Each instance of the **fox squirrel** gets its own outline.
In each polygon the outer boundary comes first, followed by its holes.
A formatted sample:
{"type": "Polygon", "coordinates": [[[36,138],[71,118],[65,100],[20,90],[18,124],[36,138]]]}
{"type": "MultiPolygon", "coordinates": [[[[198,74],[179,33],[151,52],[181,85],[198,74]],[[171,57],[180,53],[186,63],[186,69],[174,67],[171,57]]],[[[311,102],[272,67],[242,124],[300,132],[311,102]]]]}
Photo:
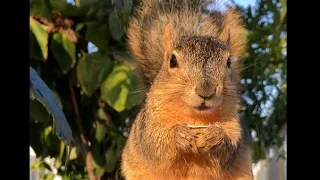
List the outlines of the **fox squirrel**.
{"type": "Polygon", "coordinates": [[[205,16],[193,3],[181,0],[168,0],[162,3],[158,0],[144,0],[137,10],[135,16],[131,18],[127,31],[129,47],[133,56],[140,63],[142,71],[146,78],[146,82],[150,86],[143,105],[131,127],[130,132],[121,157],[121,174],[128,180],[154,180],[158,179],[169,180],[195,179],[204,180],[252,180],[251,146],[243,124],[240,120],[238,111],[240,103],[239,89],[240,75],[239,71],[240,63],[236,59],[241,57],[245,50],[245,40],[242,35],[244,27],[238,12],[230,8],[225,13],[213,12],[205,16]]]}

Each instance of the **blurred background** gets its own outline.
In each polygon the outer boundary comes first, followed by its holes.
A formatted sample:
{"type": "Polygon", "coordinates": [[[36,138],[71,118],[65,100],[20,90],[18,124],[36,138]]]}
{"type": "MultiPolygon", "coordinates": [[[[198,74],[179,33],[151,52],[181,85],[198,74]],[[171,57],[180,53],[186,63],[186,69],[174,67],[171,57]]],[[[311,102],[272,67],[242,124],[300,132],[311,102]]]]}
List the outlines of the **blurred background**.
{"type": "MultiPolygon", "coordinates": [[[[128,18],[140,0],[30,0],[30,66],[34,68],[53,93],[65,115],[72,130],[74,141],[74,146],[70,147],[55,135],[54,120],[50,114],[39,113],[30,117],[30,180],[47,179],[91,179],[95,177],[99,179],[119,179],[119,159],[123,145],[127,137],[129,124],[134,118],[139,109],[142,90],[137,88],[136,65],[132,60],[125,46],[125,30],[128,18]],[[70,149],[69,160],[66,167],[66,157],[70,149]]],[[[286,180],[286,129],[287,115],[286,88],[287,76],[286,72],[287,56],[286,45],[287,31],[287,19],[286,0],[235,0],[233,1],[223,1],[233,5],[241,11],[247,27],[246,35],[248,43],[247,52],[244,63],[242,84],[246,87],[243,96],[243,107],[241,111],[241,118],[248,123],[254,141],[253,168],[255,180],[286,180]]]]}

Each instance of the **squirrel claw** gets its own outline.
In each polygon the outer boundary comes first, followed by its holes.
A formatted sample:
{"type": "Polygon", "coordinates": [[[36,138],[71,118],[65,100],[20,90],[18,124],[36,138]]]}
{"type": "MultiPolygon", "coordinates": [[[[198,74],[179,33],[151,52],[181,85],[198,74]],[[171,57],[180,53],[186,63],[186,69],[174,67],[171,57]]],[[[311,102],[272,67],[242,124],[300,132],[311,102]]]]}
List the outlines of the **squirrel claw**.
{"type": "Polygon", "coordinates": [[[223,137],[223,130],[221,126],[217,123],[213,124],[209,124],[208,128],[202,130],[201,133],[198,133],[197,138],[197,146],[203,150],[205,152],[210,150],[214,147],[222,143],[223,137]]]}
{"type": "Polygon", "coordinates": [[[191,152],[197,154],[199,153],[199,151],[196,144],[196,137],[190,130],[186,125],[175,125],[174,128],[174,139],[176,143],[177,148],[185,152],[191,152]]]}

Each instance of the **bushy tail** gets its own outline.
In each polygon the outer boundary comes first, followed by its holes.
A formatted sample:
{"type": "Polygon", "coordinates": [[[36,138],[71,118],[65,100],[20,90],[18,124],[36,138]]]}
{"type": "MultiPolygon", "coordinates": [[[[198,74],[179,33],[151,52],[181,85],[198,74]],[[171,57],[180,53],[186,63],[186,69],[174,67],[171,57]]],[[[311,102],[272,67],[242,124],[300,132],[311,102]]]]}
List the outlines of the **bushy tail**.
{"type": "Polygon", "coordinates": [[[152,83],[157,74],[161,68],[162,62],[164,57],[163,36],[164,30],[167,24],[171,24],[177,39],[182,36],[198,35],[203,36],[212,36],[228,42],[231,50],[232,56],[239,57],[243,55],[245,42],[243,35],[243,25],[240,18],[240,14],[230,8],[225,12],[216,11],[207,13],[204,13],[201,7],[201,0],[193,0],[189,1],[185,0],[144,0],[140,6],[136,10],[134,15],[131,19],[127,30],[128,42],[129,48],[134,58],[139,61],[147,83],[148,84],[152,83]]]}

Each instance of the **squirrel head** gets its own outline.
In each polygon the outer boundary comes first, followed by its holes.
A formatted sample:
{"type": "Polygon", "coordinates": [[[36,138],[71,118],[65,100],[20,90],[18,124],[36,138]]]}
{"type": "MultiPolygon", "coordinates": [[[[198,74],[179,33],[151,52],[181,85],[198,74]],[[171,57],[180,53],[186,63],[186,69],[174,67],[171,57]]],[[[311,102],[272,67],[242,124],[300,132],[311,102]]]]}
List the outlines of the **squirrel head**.
{"type": "Polygon", "coordinates": [[[228,37],[225,42],[217,38],[206,36],[182,36],[177,39],[172,28],[172,24],[168,24],[165,29],[163,37],[164,37],[164,47],[165,53],[162,68],[155,81],[157,88],[152,88],[157,91],[157,97],[160,99],[171,99],[170,102],[180,102],[179,106],[188,108],[193,110],[197,113],[207,114],[225,105],[236,107],[238,103],[236,87],[234,82],[233,61],[228,43],[228,37]]]}

